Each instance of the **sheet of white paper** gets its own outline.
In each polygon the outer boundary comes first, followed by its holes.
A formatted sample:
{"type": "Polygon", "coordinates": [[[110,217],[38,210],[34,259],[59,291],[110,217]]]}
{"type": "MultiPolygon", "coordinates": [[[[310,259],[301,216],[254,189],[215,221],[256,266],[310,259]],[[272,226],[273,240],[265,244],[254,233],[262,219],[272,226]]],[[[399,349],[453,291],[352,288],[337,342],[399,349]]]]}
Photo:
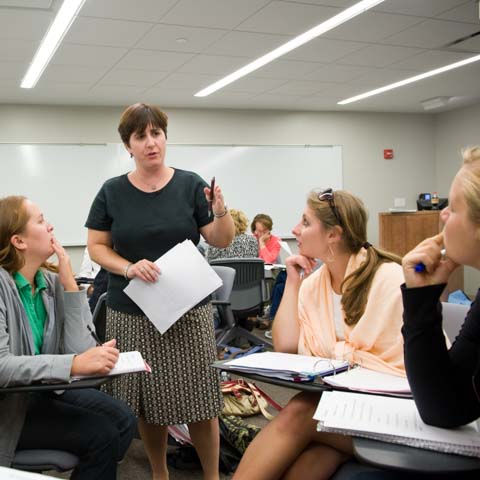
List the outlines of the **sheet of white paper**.
{"type": "Polygon", "coordinates": [[[322,422],[326,427],[379,434],[446,443],[454,443],[459,445],[480,446],[480,436],[475,422],[465,426],[454,429],[444,429],[426,425],[421,419],[413,400],[335,391],[336,392],[324,392],[313,418],[322,422]]]}
{"type": "Polygon", "coordinates": [[[359,391],[384,392],[410,393],[410,387],[407,378],[387,374],[366,369],[366,368],[359,367],[351,369],[347,372],[340,373],[325,379],[325,382],[331,385],[359,391]]]}
{"type": "Polygon", "coordinates": [[[220,287],[222,283],[221,279],[210,266],[195,246],[190,240],[186,240],[178,244],[154,262],[159,266],[161,273],[157,282],[153,283],[148,283],[135,278],[129,284],[124,291],[142,310],[149,319],[162,334],[184,314],[203,299],[220,287]]]}
{"type": "Polygon", "coordinates": [[[48,480],[50,479],[54,480],[58,480],[58,477],[52,477],[48,475],[40,474],[29,472],[11,469],[6,467],[0,467],[0,479],[5,480],[48,480]]]}
{"type": "Polygon", "coordinates": [[[346,362],[335,360],[325,359],[318,357],[300,355],[277,352],[262,352],[253,354],[226,362],[227,365],[239,367],[246,367],[262,369],[269,369],[279,371],[286,371],[300,373],[320,373],[324,370],[329,370],[333,367],[338,368],[346,362]]]}

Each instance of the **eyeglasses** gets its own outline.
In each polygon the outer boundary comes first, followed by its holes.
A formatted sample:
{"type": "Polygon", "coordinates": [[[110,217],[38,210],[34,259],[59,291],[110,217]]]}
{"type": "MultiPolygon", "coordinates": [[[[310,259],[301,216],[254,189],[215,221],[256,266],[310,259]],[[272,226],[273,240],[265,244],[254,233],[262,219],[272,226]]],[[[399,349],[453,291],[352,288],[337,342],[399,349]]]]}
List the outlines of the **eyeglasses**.
{"type": "Polygon", "coordinates": [[[334,197],[334,193],[332,188],[329,188],[319,193],[317,197],[319,201],[327,201],[329,205],[331,210],[335,217],[339,225],[342,226],[342,221],[339,213],[337,208],[336,207],[334,197]]]}

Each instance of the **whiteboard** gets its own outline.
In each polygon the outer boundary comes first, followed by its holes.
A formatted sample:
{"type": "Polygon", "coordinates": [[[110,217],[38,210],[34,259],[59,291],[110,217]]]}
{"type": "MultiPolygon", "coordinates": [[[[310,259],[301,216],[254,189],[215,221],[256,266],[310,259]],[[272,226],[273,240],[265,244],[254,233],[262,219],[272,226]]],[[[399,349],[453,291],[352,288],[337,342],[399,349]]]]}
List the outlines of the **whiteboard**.
{"type": "MultiPolygon", "coordinates": [[[[221,187],[229,207],[243,210],[250,220],[258,213],[268,213],[274,220],[273,232],[281,237],[290,236],[292,228],[297,224],[303,211],[307,193],[314,188],[342,188],[342,146],[235,146],[213,145],[182,145],[168,144],[165,162],[170,166],[196,172],[208,182],[215,175],[217,184],[221,187]]],[[[122,144],[75,145],[58,144],[0,144],[0,155],[2,173],[0,180],[0,192],[2,197],[8,195],[25,195],[40,206],[48,221],[54,225],[56,236],[64,246],[85,245],[87,234],[84,224],[94,197],[105,180],[132,170],[135,165],[122,144]]]]}

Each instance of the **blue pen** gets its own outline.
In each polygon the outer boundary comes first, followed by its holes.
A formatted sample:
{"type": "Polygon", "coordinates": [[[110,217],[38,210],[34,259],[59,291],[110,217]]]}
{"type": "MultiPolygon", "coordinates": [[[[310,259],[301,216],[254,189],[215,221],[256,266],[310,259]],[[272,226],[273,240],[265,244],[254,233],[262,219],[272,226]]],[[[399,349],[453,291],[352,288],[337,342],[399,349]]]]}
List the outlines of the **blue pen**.
{"type": "MultiPolygon", "coordinates": [[[[415,270],[416,273],[421,273],[426,271],[426,266],[421,262],[416,265],[414,270],[415,270]]],[[[442,258],[444,258],[446,254],[446,249],[442,249],[440,253],[441,253],[442,258]]]]}

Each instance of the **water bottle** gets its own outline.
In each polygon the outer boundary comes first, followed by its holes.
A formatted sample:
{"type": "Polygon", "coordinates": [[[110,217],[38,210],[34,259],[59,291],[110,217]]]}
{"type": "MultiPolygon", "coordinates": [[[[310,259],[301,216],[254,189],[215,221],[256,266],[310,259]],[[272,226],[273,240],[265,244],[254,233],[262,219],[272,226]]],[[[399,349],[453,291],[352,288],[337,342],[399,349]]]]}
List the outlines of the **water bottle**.
{"type": "Polygon", "coordinates": [[[431,200],[432,208],[433,209],[438,209],[439,202],[439,198],[437,194],[437,192],[433,192],[431,200]]]}

